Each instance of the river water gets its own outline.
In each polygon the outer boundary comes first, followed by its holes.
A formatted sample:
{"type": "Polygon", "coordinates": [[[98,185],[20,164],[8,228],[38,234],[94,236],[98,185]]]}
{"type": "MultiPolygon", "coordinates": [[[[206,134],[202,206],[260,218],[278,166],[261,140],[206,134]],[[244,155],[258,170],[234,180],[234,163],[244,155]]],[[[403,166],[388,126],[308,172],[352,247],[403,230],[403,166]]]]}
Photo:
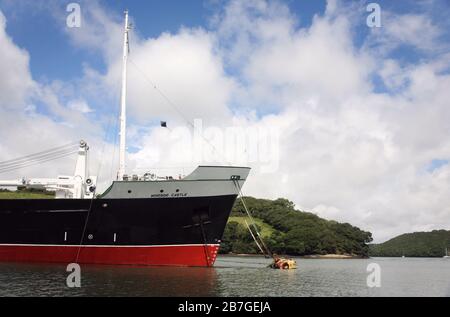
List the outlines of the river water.
{"type": "Polygon", "coordinates": [[[342,260],[320,259],[297,259],[298,269],[287,271],[273,270],[265,267],[271,261],[258,257],[242,257],[220,256],[214,268],[187,268],[100,266],[85,265],[81,267],[81,288],[68,288],[66,284],[67,273],[65,265],[0,263],[0,296],[179,296],[183,297],[212,296],[388,296],[443,296],[450,297],[450,260],[426,258],[422,259],[408,258],[382,258],[342,260]],[[369,281],[380,281],[380,287],[368,287],[367,280],[373,271],[367,272],[370,263],[377,263],[380,269],[379,280],[370,278],[369,281]]]}

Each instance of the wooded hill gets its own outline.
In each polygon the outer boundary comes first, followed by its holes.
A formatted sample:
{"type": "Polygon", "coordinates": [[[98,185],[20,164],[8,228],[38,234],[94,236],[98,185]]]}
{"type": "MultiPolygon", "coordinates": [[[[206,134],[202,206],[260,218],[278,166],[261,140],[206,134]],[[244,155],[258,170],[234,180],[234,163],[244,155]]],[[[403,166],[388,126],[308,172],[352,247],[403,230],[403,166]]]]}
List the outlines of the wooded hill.
{"type": "MultiPolygon", "coordinates": [[[[300,255],[342,254],[367,257],[369,249],[368,244],[373,240],[370,232],[363,231],[347,223],[340,223],[323,219],[312,213],[296,210],[293,202],[286,199],[269,200],[250,197],[245,197],[246,204],[256,221],[257,228],[259,227],[264,240],[271,250],[277,254],[300,255]]],[[[225,230],[221,249],[221,253],[240,253],[253,254],[260,253],[247,228],[244,221],[246,213],[241,201],[238,199],[233,209],[232,214],[225,230]]]]}
{"type": "Polygon", "coordinates": [[[418,232],[403,234],[381,244],[374,244],[370,246],[370,256],[381,257],[399,257],[403,256],[408,257],[443,257],[445,254],[445,248],[448,248],[450,253],[450,231],[442,230],[436,230],[431,232],[418,232]]]}

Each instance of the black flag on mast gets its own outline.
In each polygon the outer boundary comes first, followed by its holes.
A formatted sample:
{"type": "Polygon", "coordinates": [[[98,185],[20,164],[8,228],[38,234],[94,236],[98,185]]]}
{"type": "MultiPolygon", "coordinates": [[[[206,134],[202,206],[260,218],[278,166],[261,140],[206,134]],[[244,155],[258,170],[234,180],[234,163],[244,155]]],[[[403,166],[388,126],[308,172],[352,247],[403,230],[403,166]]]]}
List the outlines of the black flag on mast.
{"type": "Polygon", "coordinates": [[[162,126],[160,127],[167,128],[167,122],[165,121],[161,121],[160,125],[162,126]]]}

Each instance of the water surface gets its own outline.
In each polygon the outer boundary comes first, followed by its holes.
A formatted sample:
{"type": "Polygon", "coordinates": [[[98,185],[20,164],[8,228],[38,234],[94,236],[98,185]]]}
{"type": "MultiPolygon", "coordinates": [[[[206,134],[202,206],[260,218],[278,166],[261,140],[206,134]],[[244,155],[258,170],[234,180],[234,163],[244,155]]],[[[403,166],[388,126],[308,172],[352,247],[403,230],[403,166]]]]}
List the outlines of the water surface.
{"type": "Polygon", "coordinates": [[[32,264],[0,263],[0,296],[182,296],[305,296],[450,296],[450,260],[441,259],[387,258],[378,258],[363,260],[297,259],[299,269],[288,271],[273,270],[265,267],[271,261],[258,257],[238,257],[220,256],[214,268],[177,268],[155,267],[103,266],[82,265],[81,288],[67,288],[66,281],[67,274],[65,265],[51,264],[32,264]],[[366,281],[368,276],[367,267],[371,263],[378,263],[381,268],[381,288],[369,288],[366,281]]]}

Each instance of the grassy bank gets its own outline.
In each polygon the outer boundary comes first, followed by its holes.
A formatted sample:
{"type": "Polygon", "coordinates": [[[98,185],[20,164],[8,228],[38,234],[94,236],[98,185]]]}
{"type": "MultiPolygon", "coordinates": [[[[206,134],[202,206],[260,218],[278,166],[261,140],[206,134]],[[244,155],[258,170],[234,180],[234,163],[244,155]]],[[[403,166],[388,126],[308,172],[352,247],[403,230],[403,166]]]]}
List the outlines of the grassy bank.
{"type": "MultiPolygon", "coordinates": [[[[275,229],[260,219],[254,219],[259,231],[263,238],[270,237],[275,231],[275,229]]],[[[236,222],[242,226],[246,226],[245,221],[247,221],[250,225],[248,217],[235,216],[231,216],[229,219],[228,223],[232,222],[236,222]]]]}
{"type": "Polygon", "coordinates": [[[0,199],[50,199],[54,198],[54,194],[52,193],[40,191],[32,191],[24,190],[14,191],[0,190],[0,199]]]}

